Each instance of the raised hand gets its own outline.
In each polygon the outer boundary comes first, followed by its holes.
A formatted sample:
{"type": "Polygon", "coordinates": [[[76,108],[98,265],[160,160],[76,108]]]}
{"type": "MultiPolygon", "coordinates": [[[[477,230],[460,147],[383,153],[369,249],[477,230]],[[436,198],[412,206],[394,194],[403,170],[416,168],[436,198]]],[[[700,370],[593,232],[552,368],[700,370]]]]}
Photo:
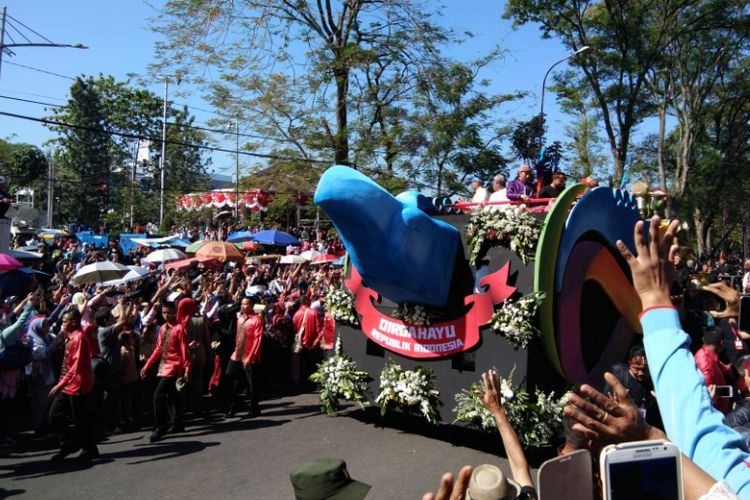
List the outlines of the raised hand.
{"type": "Polygon", "coordinates": [[[643,221],[637,222],[634,229],[634,239],[637,256],[633,254],[621,240],[616,241],[618,249],[630,268],[635,289],[641,299],[643,309],[658,306],[671,306],[670,293],[675,271],[673,263],[674,257],[678,250],[675,238],[675,234],[679,226],[679,221],[673,220],[669,225],[664,235],[660,237],[659,232],[661,221],[660,217],[653,217],[650,224],[648,242],[643,233],[643,221]]]}

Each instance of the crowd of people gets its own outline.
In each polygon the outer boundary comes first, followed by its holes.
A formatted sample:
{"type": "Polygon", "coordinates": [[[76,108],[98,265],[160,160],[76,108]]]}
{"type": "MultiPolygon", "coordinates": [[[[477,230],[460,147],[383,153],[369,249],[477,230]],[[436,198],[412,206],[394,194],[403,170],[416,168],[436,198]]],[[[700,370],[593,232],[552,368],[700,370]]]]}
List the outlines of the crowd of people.
{"type": "MultiPolygon", "coordinates": [[[[78,283],[73,276],[85,264],[108,259],[147,266],[148,246],[122,253],[118,247],[94,248],[67,237],[42,244],[38,268],[44,272],[25,297],[4,296],[0,351],[0,447],[14,447],[14,433],[30,427],[39,439],[55,435],[61,448],[51,459],[57,462],[80,450],[77,458],[87,461],[99,457],[97,442],[114,433],[149,426],[151,442],[160,441],[167,434],[185,432],[185,413],[205,416],[207,402],[230,418],[242,412],[250,419],[260,414],[259,400],[269,393],[303,385],[319,360],[333,349],[336,322],[326,310],[324,298],[329,288],[341,286],[341,269],[327,263],[282,265],[279,253],[175,271],[156,268],[144,279],[113,286],[78,283]]],[[[714,270],[702,270],[710,284],[694,283],[695,273],[685,273],[675,240],[676,220],[659,234],[660,219],[654,218],[647,239],[639,222],[635,228],[636,253],[617,242],[642,304],[643,345],[633,345],[626,358],[606,373],[600,390],[585,384],[572,394],[565,409],[564,440],[557,451],[563,455],[585,450],[591,454],[595,479],[597,455],[606,444],[657,439],[673,441],[681,449],[685,498],[741,498],[750,491],[750,334],[738,326],[740,293],[726,277],[736,273],[721,256],[714,270]],[[718,298],[718,307],[700,312],[700,322],[682,327],[674,303],[676,290],[684,296],[699,285],[718,298]]],[[[510,464],[511,478],[494,465],[462,468],[455,480],[449,472],[441,478],[439,491],[424,498],[449,499],[493,490],[493,498],[537,498],[537,493],[523,447],[505,413],[494,370],[484,373],[481,401],[494,418],[510,464]]],[[[303,464],[290,475],[298,498],[309,498],[309,488],[328,491],[330,478],[341,476],[340,486],[354,492],[350,498],[363,498],[371,488],[351,479],[342,460],[326,460],[303,464]]],[[[343,252],[337,237],[305,233],[299,246],[279,249],[283,254],[311,249],[336,255],[343,252]]],[[[225,239],[232,229],[174,228],[188,239],[225,239]]],[[[602,494],[597,477],[591,486],[593,496],[602,494]]]]}
{"type": "MultiPolygon", "coordinates": [[[[231,417],[246,410],[250,419],[260,414],[258,402],[262,395],[306,386],[307,377],[322,357],[333,349],[335,321],[324,309],[324,296],[331,286],[340,286],[341,269],[328,263],[282,265],[280,254],[260,255],[248,260],[197,264],[183,270],[167,270],[146,261],[151,248],[142,246],[123,253],[117,245],[98,249],[69,237],[40,244],[36,267],[45,274],[32,274],[31,292],[24,297],[5,296],[0,361],[0,447],[14,447],[14,433],[30,426],[39,439],[53,434],[60,441],[60,451],[52,457],[56,462],[81,449],[79,459],[88,460],[98,457],[97,442],[116,432],[138,429],[153,421],[152,442],[161,440],[165,434],[184,432],[186,411],[204,417],[207,404],[231,417]],[[84,265],[105,260],[154,268],[142,279],[111,285],[79,283],[74,276],[84,265]],[[28,413],[30,422],[21,421],[28,413]]],[[[321,233],[312,238],[307,231],[299,231],[300,246],[274,249],[284,254],[312,249],[336,255],[343,253],[339,239],[321,233]]],[[[210,228],[173,228],[193,239],[226,237],[229,232],[210,228]]]]}

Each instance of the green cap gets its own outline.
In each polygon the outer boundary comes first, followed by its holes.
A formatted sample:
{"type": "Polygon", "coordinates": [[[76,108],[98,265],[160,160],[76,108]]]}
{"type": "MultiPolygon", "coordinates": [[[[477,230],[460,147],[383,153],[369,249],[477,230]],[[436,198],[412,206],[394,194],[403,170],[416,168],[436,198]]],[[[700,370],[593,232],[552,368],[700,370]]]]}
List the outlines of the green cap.
{"type": "Polygon", "coordinates": [[[365,497],[371,486],[351,478],[343,460],[336,458],[322,458],[309,461],[298,466],[289,475],[294,489],[295,499],[300,500],[320,500],[324,499],[341,500],[360,500],[365,497]]]}

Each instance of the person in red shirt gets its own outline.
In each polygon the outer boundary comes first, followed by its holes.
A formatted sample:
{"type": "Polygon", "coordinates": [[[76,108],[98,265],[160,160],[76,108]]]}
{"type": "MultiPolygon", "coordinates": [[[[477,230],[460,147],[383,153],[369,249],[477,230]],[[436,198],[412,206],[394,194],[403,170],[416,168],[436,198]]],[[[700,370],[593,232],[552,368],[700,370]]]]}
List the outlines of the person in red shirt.
{"type": "Polygon", "coordinates": [[[159,381],[154,392],[153,401],[155,417],[155,429],[149,438],[152,443],[161,440],[167,432],[184,432],[184,401],[177,393],[177,381],[182,378],[184,383],[188,383],[191,366],[191,355],[189,351],[189,338],[185,325],[179,322],[174,302],[165,302],[162,307],[162,313],[165,323],[161,326],[158,338],[153,352],[141,370],[141,378],[145,379],[150,368],[159,361],[157,375],[159,381]],[[173,425],[169,428],[169,405],[170,399],[175,406],[175,416],[173,425]]]}
{"type": "Polygon", "coordinates": [[[310,307],[310,298],[306,295],[300,296],[300,307],[294,315],[293,320],[295,335],[295,339],[293,349],[293,372],[292,377],[297,384],[307,381],[307,377],[314,371],[316,362],[320,356],[319,346],[320,338],[321,322],[317,310],[310,307]]]}
{"type": "Polygon", "coordinates": [[[53,398],[50,410],[50,423],[61,444],[61,450],[52,457],[52,461],[59,461],[80,448],[84,449],[77,457],[82,460],[89,460],[100,457],[95,441],[93,419],[93,373],[91,361],[91,347],[89,337],[82,332],[80,322],[80,314],[77,309],[69,309],[62,317],[62,326],[63,330],[60,334],[66,336],[65,350],[60,378],[56,385],[51,388],[49,395],[53,398]],[[75,433],[70,428],[68,422],[72,414],[75,426],[75,433]]]}
{"type": "MultiPolygon", "coordinates": [[[[703,345],[694,355],[696,364],[698,368],[702,373],[704,377],[706,385],[710,390],[712,386],[721,385],[727,385],[726,379],[731,373],[731,367],[720,362],[719,355],[724,348],[723,332],[718,328],[709,328],[704,331],[703,340],[703,345]]],[[[729,409],[729,398],[713,398],[713,403],[714,407],[726,414],[729,409]]]]}
{"type": "Polygon", "coordinates": [[[254,390],[253,379],[253,366],[260,361],[261,344],[263,333],[263,320],[254,310],[255,296],[244,296],[241,301],[236,327],[235,348],[228,363],[225,374],[227,385],[231,390],[229,407],[226,416],[230,417],[234,416],[237,407],[240,402],[240,386],[243,376],[247,382],[250,407],[248,414],[251,418],[260,415],[260,411],[257,396],[254,390]]]}

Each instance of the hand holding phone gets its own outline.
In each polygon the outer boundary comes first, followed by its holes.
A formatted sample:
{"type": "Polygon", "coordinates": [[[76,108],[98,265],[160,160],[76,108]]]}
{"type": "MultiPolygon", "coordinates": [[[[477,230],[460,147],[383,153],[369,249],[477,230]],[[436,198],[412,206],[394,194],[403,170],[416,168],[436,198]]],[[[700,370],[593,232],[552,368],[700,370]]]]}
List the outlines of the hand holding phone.
{"type": "Polygon", "coordinates": [[[671,442],[655,440],[631,442],[608,446],[603,449],[600,456],[600,472],[603,488],[603,498],[611,500],[628,500],[636,498],[655,498],[669,500],[683,500],[681,457],[679,448],[671,442]]]}

